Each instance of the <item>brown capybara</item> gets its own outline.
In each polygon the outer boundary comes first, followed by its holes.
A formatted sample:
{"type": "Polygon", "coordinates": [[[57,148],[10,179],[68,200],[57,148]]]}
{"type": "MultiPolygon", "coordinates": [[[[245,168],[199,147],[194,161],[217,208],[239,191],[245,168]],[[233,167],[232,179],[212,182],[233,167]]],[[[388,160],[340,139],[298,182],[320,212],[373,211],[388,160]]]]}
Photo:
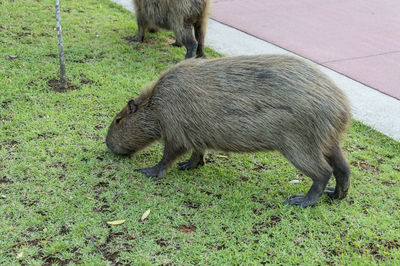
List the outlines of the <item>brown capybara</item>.
{"type": "Polygon", "coordinates": [[[185,57],[186,59],[194,57],[205,57],[204,48],[204,41],[207,24],[208,12],[210,4],[210,0],[133,0],[136,14],[138,29],[138,35],[131,41],[143,41],[146,32],[149,28],[155,30],[161,28],[174,31],[176,39],[174,45],[179,46],[183,44],[186,48],[187,52],[185,57]]]}
{"type": "Polygon", "coordinates": [[[316,203],[321,196],[333,172],[336,179],[336,187],[327,189],[328,196],[341,199],[346,196],[350,183],[349,177],[350,171],[339,144],[340,138],[351,118],[350,109],[346,95],[324,73],[303,60],[294,57],[282,55],[259,55],[257,56],[243,56],[204,60],[186,60],[169,69],[151,86],[129,102],[115,118],[109,128],[106,140],[107,147],[115,154],[129,154],[137,152],[156,140],[162,139],[165,145],[162,159],[156,166],[139,170],[149,177],[161,178],[178,157],[191,149],[192,155],[188,161],[179,163],[181,169],[190,169],[204,164],[204,154],[207,149],[219,150],[229,152],[251,152],[271,150],[278,150],[297,168],[312,179],[313,183],[307,194],[295,196],[285,202],[305,207],[316,203]]]}

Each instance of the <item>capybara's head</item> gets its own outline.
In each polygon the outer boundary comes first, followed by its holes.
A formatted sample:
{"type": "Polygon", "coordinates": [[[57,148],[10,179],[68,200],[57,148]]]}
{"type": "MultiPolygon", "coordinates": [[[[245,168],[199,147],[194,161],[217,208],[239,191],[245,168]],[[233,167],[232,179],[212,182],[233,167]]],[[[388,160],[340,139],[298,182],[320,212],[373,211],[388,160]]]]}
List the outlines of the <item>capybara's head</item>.
{"type": "Polygon", "coordinates": [[[134,99],[131,99],[123,109],[118,113],[109,127],[106,139],[106,146],[114,153],[120,155],[126,155],[134,153],[147,146],[154,140],[151,136],[151,134],[147,134],[143,126],[150,127],[149,123],[153,121],[146,121],[146,116],[142,107],[136,103],[134,99]]]}

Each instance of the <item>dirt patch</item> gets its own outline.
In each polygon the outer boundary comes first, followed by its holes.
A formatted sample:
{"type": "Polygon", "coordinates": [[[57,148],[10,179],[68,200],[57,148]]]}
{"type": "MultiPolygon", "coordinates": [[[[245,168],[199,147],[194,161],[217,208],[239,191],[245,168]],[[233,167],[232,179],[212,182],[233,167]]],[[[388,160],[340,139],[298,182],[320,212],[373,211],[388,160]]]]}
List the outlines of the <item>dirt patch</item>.
{"type": "Polygon", "coordinates": [[[52,79],[47,82],[47,85],[51,87],[54,91],[62,93],[65,92],[73,90],[75,90],[79,89],[78,87],[73,85],[69,82],[67,82],[67,85],[65,90],[64,90],[60,88],[60,81],[57,79],[52,79]]]}
{"type": "Polygon", "coordinates": [[[262,209],[256,208],[252,208],[253,213],[258,216],[262,215],[264,212],[264,210],[262,209]]]}
{"type": "MultiPolygon", "coordinates": [[[[368,244],[361,247],[357,248],[360,253],[366,255],[370,255],[374,257],[376,261],[377,260],[382,260],[383,258],[383,256],[379,254],[379,247],[374,243],[368,243],[368,244]]],[[[349,244],[354,247],[353,243],[349,244]]]]}
{"type": "Polygon", "coordinates": [[[47,266],[52,265],[68,265],[72,262],[69,260],[64,260],[60,258],[59,258],[52,254],[52,255],[47,256],[44,258],[43,259],[43,264],[41,264],[47,266]]]}
{"type": "Polygon", "coordinates": [[[267,202],[263,199],[257,197],[253,195],[251,198],[252,201],[258,203],[265,205],[266,203],[267,202]]]}
{"type": "Polygon", "coordinates": [[[44,256],[43,252],[43,248],[42,243],[47,240],[45,239],[33,239],[31,240],[18,242],[14,244],[11,246],[17,254],[19,252],[18,247],[23,246],[35,246],[39,248],[38,254],[32,257],[35,259],[39,260],[43,260],[42,266],[43,265],[68,265],[73,262],[79,264],[84,263],[79,259],[78,258],[83,255],[79,252],[75,252],[79,249],[78,248],[74,248],[70,251],[75,254],[75,258],[73,259],[63,259],[57,256],[57,254],[52,254],[45,256],[44,256]]]}
{"type": "Polygon", "coordinates": [[[100,243],[96,236],[92,236],[90,239],[95,248],[99,252],[103,255],[104,259],[112,262],[113,263],[108,265],[128,265],[119,260],[119,253],[122,251],[121,246],[123,246],[126,251],[132,250],[135,246],[133,242],[135,238],[128,232],[113,232],[112,227],[108,226],[109,233],[104,243],[100,243]],[[114,250],[118,247],[117,251],[114,250]]]}
{"type": "Polygon", "coordinates": [[[22,241],[15,243],[11,245],[12,248],[16,248],[20,246],[37,246],[41,247],[41,242],[45,240],[46,239],[31,239],[33,240],[22,241]]]}
{"type": "MultiPolygon", "coordinates": [[[[110,212],[110,206],[108,203],[106,198],[100,198],[99,195],[101,193],[96,193],[94,196],[94,198],[99,202],[96,202],[96,206],[93,207],[93,211],[97,213],[103,213],[110,212]]],[[[96,187],[96,188],[101,190],[101,186],[96,187]]],[[[102,183],[101,181],[100,183],[102,183]]]]}
{"type": "Polygon", "coordinates": [[[5,176],[1,178],[0,179],[0,184],[9,184],[13,183],[13,181],[9,179],[5,176]]]}
{"type": "Polygon", "coordinates": [[[265,164],[261,164],[263,165],[255,165],[257,166],[251,169],[252,170],[256,171],[267,170],[268,168],[269,167],[265,164]]]}
{"type": "Polygon", "coordinates": [[[9,104],[13,101],[9,100],[4,100],[6,101],[2,101],[1,106],[4,110],[5,109],[8,108],[9,104]]]}
{"type": "Polygon", "coordinates": [[[252,230],[253,234],[257,235],[261,233],[266,233],[265,228],[268,228],[276,226],[281,220],[281,218],[277,216],[271,216],[269,220],[267,221],[262,221],[254,225],[252,230]]]}
{"type": "Polygon", "coordinates": [[[103,213],[110,212],[109,208],[111,207],[107,204],[103,204],[102,206],[96,206],[93,208],[93,212],[98,213],[103,213]]]}
{"type": "Polygon", "coordinates": [[[396,184],[396,183],[389,181],[382,181],[381,183],[386,186],[395,186],[396,184]]]}
{"type": "Polygon", "coordinates": [[[114,263],[116,263],[115,262],[119,255],[119,253],[118,251],[114,252],[109,251],[109,250],[106,246],[107,242],[110,241],[109,236],[110,238],[110,234],[106,240],[106,243],[100,246],[98,246],[97,242],[96,244],[97,240],[94,235],[91,237],[91,241],[93,245],[96,249],[99,252],[103,255],[104,259],[108,260],[114,263]]]}
{"type": "Polygon", "coordinates": [[[240,179],[242,182],[246,182],[250,179],[247,177],[241,176],[240,179]]]}
{"type": "Polygon", "coordinates": [[[67,167],[68,166],[64,163],[60,162],[56,162],[52,164],[51,163],[50,167],[58,168],[62,168],[64,171],[67,167]]]}
{"type": "Polygon", "coordinates": [[[161,247],[169,246],[168,245],[168,244],[166,240],[161,238],[161,239],[156,240],[156,243],[161,247]]]}
{"type": "Polygon", "coordinates": [[[193,209],[197,209],[201,206],[199,204],[187,201],[186,201],[183,203],[187,206],[186,207],[193,209]]]}
{"type": "Polygon", "coordinates": [[[126,234],[123,232],[112,232],[110,228],[110,232],[106,239],[105,244],[108,244],[115,240],[116,238],[120,238],[126,234]]]}
{"type": "Polygon", "coordinates": [[[400,248],[400,242],[397,240],[394,240],[390,241],[382,241],[384,246],[388,249],[390,250],[391,249],[396,249],[400,248]]]}
{"type": "Polygon", "coordinates": [[[100,192],[104,189],[102,188],[106,188],[110,185],[109,184],[108,182],[102,182],[104,181],[100,182],[94,186],[94,190],[99,193],[102,193],[100,192]]]}
{"type": "Polygon", "coordinates": [[[374,174],[377,174],[381,172],[381,170],[379,168],[364,161],[360,161],[356,162],[353,162],[351,163],[352,165],[368,171],[370,171],[374,174]]]}
{"type": "Polygon", "coordinates": [[[195,225],[191,224],[189,225],[182,225],[177,227],[176,229],[183,233],[187,234],[188,233],[195,232],[197,228],[196,227],[195,225]]]}
{"type": "Polygon", "coordinates": [[[276,226],[281,220],[281,218],[277,216],[271,216],[270,221],[271,222],[266,223],[266,226],[269,227],[276,226]]]}

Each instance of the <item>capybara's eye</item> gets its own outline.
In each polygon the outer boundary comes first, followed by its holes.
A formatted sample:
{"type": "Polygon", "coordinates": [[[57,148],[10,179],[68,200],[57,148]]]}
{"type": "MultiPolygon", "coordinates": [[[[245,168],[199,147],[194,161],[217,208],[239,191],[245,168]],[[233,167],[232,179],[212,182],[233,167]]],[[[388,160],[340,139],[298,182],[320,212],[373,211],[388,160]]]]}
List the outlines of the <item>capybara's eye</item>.
{"type": "Polygon", "coordinates": [[[121,118],[117,118],[115,121],[116,125],[117,123],[118,125],[121,120],[121,118]]]}

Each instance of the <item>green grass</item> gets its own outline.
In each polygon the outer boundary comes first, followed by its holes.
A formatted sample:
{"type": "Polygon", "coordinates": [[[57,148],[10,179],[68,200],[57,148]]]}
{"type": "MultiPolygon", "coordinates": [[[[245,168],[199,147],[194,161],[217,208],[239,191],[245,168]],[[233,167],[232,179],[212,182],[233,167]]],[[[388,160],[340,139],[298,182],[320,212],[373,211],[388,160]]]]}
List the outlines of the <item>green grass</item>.
{"type": "MultiPolygon", "coordinates": [[[[340,202],[323,196],[317,206],[304,209],[281,204],[292,195],[306,192],[311,184],[310,179],[303,176],[278,153],[233,154],[209,153],[206,166],[196,170],[181,172],[174,166],[160,182],[149,180],[133,170],[155,164],[161,157],[161,144],[157,144],[131,157],[118,157],[108,151],[104,142],[106,131],[114,116],[130,97],[136,96],[142,86],[156,79],[162,71],[184,58],[185,48],[171,48],[172,32],[149,34],[146,43],[134,44],[126,41],[136,33],[136,24],[132,14],[105,0],[62,1],[62,23],[68,80],[80,89],[61,94],[53,92],[47,83],[58,76],[57,42],[53,1],[28,0],[22,1],[0,0],[0,264],[22,264],[37,265],[46,263],[104,265],[109,263],[164,264],[305,264],[378,264],[397,265],[400,260],[400,144],[358,122],[354,122],[343,145],[352,168],[352,184],[348,197],[340,202]],[[106,221],[125,219],[125,223],[111,227],[106,221]],[[141,222],[140,217],[148,209],[152,209],[148,218],[141,222]],[[289,184],[292,179],[300,180],[300,184],[289,184]]],[[[207,49],[209,57],[219,55],[207,49]]]]}

